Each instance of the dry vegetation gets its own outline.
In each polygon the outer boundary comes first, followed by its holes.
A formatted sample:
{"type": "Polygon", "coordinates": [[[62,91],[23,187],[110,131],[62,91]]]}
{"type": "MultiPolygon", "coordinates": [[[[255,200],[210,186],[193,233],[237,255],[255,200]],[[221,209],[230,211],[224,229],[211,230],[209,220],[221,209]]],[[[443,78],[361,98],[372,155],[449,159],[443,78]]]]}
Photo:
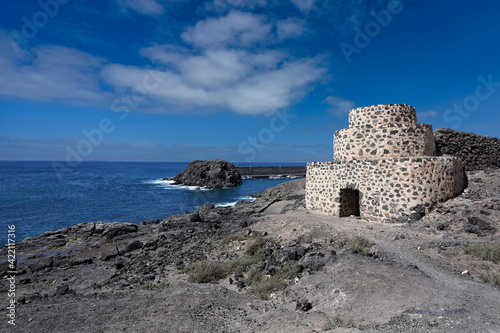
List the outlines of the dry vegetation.
{"type": "Polygon", "coordinates": [[[265,275],[264,272],[255,270],[250,270],[247,275],[245,282],[250,287],[248,292],[262,299],[269,299],[272,293],[285,289],[289,284],[293,282],[295,278],[299,276],[299,270],[297,265],[288,265],[280,269],[279,268],[273,276],[265,275]]]}
{"type": "Polygon", "coordinates": [[[500,243],[492,243],[494,244],[486,243],[473,243],[464,247],[464,253],[472,255],[481,258],[481,259],[490,261],[497,264],[500,263],[500,243]]]}
{"type": "Polygon", "coordinates": [[[227,276],[227,272],[223,265],[217,262],[206,260],[207,261],[202,261],[188,265],[184,268],[184,272],[188,274],[191,281],[195,282],[204,283],[213,283],[227,276]]]}
{"type": "Polygon", "coordinates": [[[367,256],[369,253],[370,248],[375,244],[369,240],[368,239],[361,236],[357,236],[352,238],[348,241],[348,242],[346,246],[347,249],[351,249],[356,251],[358,254],[367,256]]]}

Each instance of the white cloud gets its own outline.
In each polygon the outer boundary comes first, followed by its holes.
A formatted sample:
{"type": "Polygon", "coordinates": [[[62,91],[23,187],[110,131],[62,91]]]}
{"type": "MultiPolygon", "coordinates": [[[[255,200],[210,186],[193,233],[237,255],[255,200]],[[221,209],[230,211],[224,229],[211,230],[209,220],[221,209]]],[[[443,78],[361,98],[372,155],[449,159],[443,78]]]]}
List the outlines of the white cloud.
{"type": "MultiPolygon", "coordinates": [[[[160,85],[147,93],[158,101],[182,108],[219,108],[231,110],[241,114],[257,114],[270,112],[278,108],[287,107],[307,94],[309,86],[321,77],[324,71],[314,59],[307,59],[291,61],[280,65],[281,58],[279,54],[271,52],[255,55],[247,51],[224,50],[208,51],[203,55],[194,55],[178,61],[172,69],[161,71],[157,71],[156,75],[163,78],[160,85]]],[[[125,90],[140,85],[148,74],[146,70],[136,67],[117,65],[108,65],[103,71],[103,76],[105,80],[114,86],[125,90]]],[[[154,53],[150,48],[147,53],[154,53]]]]}
{"type": "Polygon", "coordinates": [[[189,27],[181,36],[184,42],[202,48],[212,47],[237,46],[242,46],[247,47],[256,43],[266,41],[270,36],[271,24],[265,23],[265,17],[243,12],[234,11],[223,17],[219,18],[209,18],[199,22],[193,27],[189,27]]]}
{"type": "Polygon", "coordinates": [[[276,27],[277,35],[278,39],[294,38],[302,36],[307,30],[305,20],[294,18],[290,18],[288,19],[279,21],[276,23],[276,27]]]}
{"type": "Polygon", "coordinates": [[[127,11],[132,10],[145,15],[158,15],[163,14],[164,11],[163,6],[154,0],[119,0],[119,5],[121,6],[122,10],[127,11]]]}
{"type": "Polygon", "coordinates": [[[338,117],[342,117],[346,115],[351,109],[355,108],[355,105],[353,101],[343,99],[343,98],[336,96],[329,96],[322,101],[330,106],[327,110],[329,112],[334,115],[338,117]]]}
{"type": "MultiPolygon", "coordinates": [[[[267,17],[234,11],[221,18],[208,18],[187,29],[181,36],[186,43],[196,46],[195,51],[175,45],[155,45],[142,49],[140,53],[160,66],[156,74],[162,76],[163,80],[157,88],[149,91],[148,95],[171,111],[171,105],[178,109],[226,109],[242,114],[252,114],[269,113],[278,108],[287,107],[304,97],[316,81],[320,79],[326,70],[317,59],[290,59],[286,53],[279,50],[260,49],[254,44],[265,43],[271,45],[275,38],[271,31],[272,24],[268,23],[267,17]]],[[[103,78],[113,86],[125,91],[139,85],[149,73],[145,70],[135,66],[109,65],[103,69],[103,78]]],[[[303,34],[304,22],[294,19],[281,21],[279,33],[284,38],[303,34]]]]}
{"type": "Polygon", "coordinates": [[[177,63],[190,54],[189,50],[181,46],[175,45],[155,45],[150,47],[146,48],[140,50],[140,54],[156,62],[159,62],[165,64],[173,64],[177,63]]]}
{"type": "Polygon", "coordinates": [[[308,12],[311,10],[314,5],[315,1],[316,0],[291,0],[292,3],[298,8],[302,11],[307,13],[308,12]]]}
{"type": "Polygon", "coordinates": [[[199,56],[193,56],[186,59],[179,63],[178,68],[185,82],[191,86],[209,89],[215,89],[229,85],[235,84],[247,76],[252,70],[251,64],[241,61],[242,52],[231,50],[220,50],[216,51],[208,51],[205,55],[199,56]]]}
{"type": "Polygon", "coordinates": [[[2,68],[2,75],[0,75],[0,95],[3,96],[42,101],[60,101],[81,104],[89,104],[100,103],[106,99],[106,94],[99,87],[99,71],[105,60],[75,49],[59,46],[46,45],[36,47],[30,51],[19,48],[17,56],[11,51],[12,47],[7,39],[4,31],[0,31],[0,48],[5,51],[0,54],[0,68],[2,68]]]}
{"type": "Polygon", "coordinates": [[[423,118],[434,117],[438,115],[438,112],[437,112],[433,110],[428,110],[430,111],[418,112],[417,114],[417,118],[423,118]]]}
{"type": "MultiPolygon", "coordinates": [[[[153,71],[144,67],[109,63],[105,60],[75,49],[58,46],[39,46],[30,51],[20,49],[21,60],[12,55],[0,54],[0,65],[3,71],[0,81],[0,96],[16,97],[51,102],[98,104],[129,93],[144,86],[144,82],[153,73],[156,78],[160,78],[159,85],[150,85],[145,97],[133,110],[153,112],[169,112],[181,110],[205,111],[210,110],[227,110],[242,114],[258,114],[269,113],[278,108],[288,107],[306,96],[314,84],[324,76],[326,69],[320,58],[293,58],[286,51],[272,48],[277,39],[272,27],[276,24],[276,33],[282,38],[291,38],[304,33],[304,22],[297,19],[271,22],[266,16],[234,11],[221,18],[208,18],[186,29],[181,36],[187,45],[154,45],[140,50],[140,54],[159,66],[153,71]]],[[[5,48],[10,47],[8,40],[0,38],[5,48]]]]}

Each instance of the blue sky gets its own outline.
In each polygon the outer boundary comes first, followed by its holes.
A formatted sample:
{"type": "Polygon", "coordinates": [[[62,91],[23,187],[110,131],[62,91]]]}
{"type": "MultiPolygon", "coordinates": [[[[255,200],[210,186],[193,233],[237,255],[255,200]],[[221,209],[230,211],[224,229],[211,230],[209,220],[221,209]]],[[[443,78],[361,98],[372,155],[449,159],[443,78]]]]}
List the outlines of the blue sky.
{"type": "Polygon", "coordinates": [[[500,133],[500,26],[498,1],[442,1],[292,0],[108,0],[94,1],[72,0],[18,1],[6,3],[0,14],[0,160],[60,160],[73,165],[83,160],[178,161],[219,158],[234,161],[323,161],[332,159],[332,137],[335,130],[346,128],[348,109],[375,104],[403,103],[415,106],[419,123],[498,137],[500,133]]]}

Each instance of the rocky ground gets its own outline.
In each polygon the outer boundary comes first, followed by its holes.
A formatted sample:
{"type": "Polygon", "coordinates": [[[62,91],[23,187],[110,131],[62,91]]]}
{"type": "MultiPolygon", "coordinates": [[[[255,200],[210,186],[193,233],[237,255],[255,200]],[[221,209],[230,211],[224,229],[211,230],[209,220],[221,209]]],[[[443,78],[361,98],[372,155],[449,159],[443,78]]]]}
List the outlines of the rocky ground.
{"type": "MultiPolygon", "coordinates": [[[[500,170],[468,171],[469,186],[462,195],[439,206],[432,212],[412,223],[372,223],[355,217],[335,218],[307,213],[304,207],[304,180],[288,182],[256,195],[254,203],[242,202],[233,207],[203,206],[193,213],[144,222],[140,225],[96,222],[81,224],[27,239],[17,245],[16,326],[7,325],[7,308],[3,308],[2,332],[316,332],[329,329],[333,332],[500,332],[500,290],[493,277],[500,277],[500,264],[464,253],[464,246],[477,242],[500,243],[500,170]],[[212,278],[212,283],[197,283],[204,278],[212,278]],[[488,283],[483,282],[486,276],[492,277],[488,283]]],[[[0,258],[0,292],[6,296],[10,287],[7,278],[6,248],[0,258]]]]}

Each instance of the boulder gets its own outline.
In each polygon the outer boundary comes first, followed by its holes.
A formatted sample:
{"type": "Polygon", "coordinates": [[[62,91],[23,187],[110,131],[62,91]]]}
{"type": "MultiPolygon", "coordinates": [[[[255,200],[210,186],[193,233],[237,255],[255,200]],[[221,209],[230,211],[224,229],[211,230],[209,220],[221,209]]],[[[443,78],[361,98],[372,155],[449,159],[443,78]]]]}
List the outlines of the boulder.
{"type": "Polygon", "coordinates": [[[183,172],[176,175],[173,179],[176,185],[198,186],[213,189],[218,189],[237,186],[242,184],[242,179],[240,174],[236,167],[231,163],[216,159],[218,160],[205,161],[198,160],[191,162],[183,172]]]}
{"type": "Polygon", "coordinates": [[[127,234],[133,232],[137,232],[138,228],[138,225],[132,223],[114,222],[112,223],[106,224],[102,233],[102,236],[109,239],[113,238],[117,236],[127,234]]]}
{"type": "Polygon", "coordinates": [[[212,211],[215,207],[213,204],[207,204],[200,206],[197,210],[198,216],[202,219],[200,220],[206,221],[210,220],[210,217],[213,216],[212,211]]]}
{"type": "Polygon", "coordinates": [[[119,255],[120,254],[115,244],[105,244],[101,246],[101,252],[100,259],[104,261],[107,261],[119,255]]]}
{"type": "MultiPolygon", "coordinates": [[[[16,269],[11,269],[10,265],[11,264],[7,261],[0,263],[0,277],[2,277],[7,274],[8,271],[12,271],[16,269]]],[[[16,264],[16,262],[14,265],[15,268],[16,264]]]]}
{"type": "Polygon", "coordinates": [[[464,230],[469,233],[473,233],[476,234],[481,237],[493,234],[495,234],[496,230],[492,225],[481,219],[477,217],[468,217],[468,224],[464,226],[464,230]]]}
{"type": "Polygon", "coordinates": [[[43,270],[43,269],[52,267],[54,262],[53,257],[49,257],[51,258],[43,258],[33,263],[28,266],[32,272],[43,270]]]}

